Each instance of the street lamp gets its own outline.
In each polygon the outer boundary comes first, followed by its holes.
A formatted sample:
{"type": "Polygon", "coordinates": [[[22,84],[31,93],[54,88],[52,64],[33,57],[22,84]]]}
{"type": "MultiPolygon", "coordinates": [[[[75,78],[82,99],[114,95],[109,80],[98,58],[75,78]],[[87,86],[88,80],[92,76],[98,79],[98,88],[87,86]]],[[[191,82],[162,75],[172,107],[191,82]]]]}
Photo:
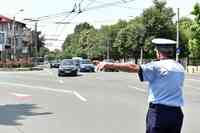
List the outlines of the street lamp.
{"type": "Polygon", "coordinates": [[[15,33],[15,16],[21,12],[25,11],[23,10],[25,9],[20,9],[13,17],[12,30],[12,36],[11,43],[13,47],[13,57],[14,61],[16,58],[16,46],[15,33]]]}

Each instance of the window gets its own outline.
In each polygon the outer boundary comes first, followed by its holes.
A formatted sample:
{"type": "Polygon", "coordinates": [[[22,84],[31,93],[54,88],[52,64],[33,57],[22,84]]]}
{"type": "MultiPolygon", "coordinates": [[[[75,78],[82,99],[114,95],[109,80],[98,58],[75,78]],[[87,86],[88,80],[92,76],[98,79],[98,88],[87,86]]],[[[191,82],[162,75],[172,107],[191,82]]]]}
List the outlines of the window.
{"type": "Polygon", "coordinates": [[[4,44],[5,42],[5,33],[0,33],[0,44],[4,44]]]}

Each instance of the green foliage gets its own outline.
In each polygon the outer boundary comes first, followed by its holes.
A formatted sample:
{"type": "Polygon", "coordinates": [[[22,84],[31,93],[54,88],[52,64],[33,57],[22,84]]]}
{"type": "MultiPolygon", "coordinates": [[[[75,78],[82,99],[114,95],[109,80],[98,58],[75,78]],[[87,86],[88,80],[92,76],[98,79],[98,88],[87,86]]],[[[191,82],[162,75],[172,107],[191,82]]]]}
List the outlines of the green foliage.
{"type": "Polygon", "coordinates": [[[124,28],[119,31],[117,36],[115,40],[114,46],[118,48],[118,52],[120,53],[120,57],[123,57],[125,59],[127,57],[132,57],[132,55],[136,57],[137,57],[138,52],[139,48],[143,46],[144,43],[145,29],[143,25],[138,23],[133,23],[124,28]]]}
{"type": "Polygon", "coordinates": [[[55,50],[48,53],[47,58],[49,60],[56,60],[61,59],[63,53],[61,53],[63,52],[57,49],[55,49],[55,50]]]}
{"type": "Polygon", "coordinates": [[[200,56],[200,51],[199,53],[200,49],[200,45],[199,47],[200,41],[200,40],[194,39],[193,39],[189,41],[189,47],[190,51],[192,51],[190,55],[191,57],[195,58],[199,58],[200,56]]]}
{"type": "Polygon", "coordinates": [[[41,47],[39,53],[39,57],[45,57],[43,56],[48,55],[49,51],[50,52],[48,48],[45,47],[41,47]]]}
{"type": "Polygon", "coordinates": [[[192,36],[191,34],[192,38],[189,42],[189,48],[191,52],[190,56],[194,58],[200,58],[200,51],[199,53],[200,49],[200,4],[198,3],[196,3],[192,12],[192,13],[195,17],[194,21],[191,26],[192,36]]]}
{"type": "Polygon", "coordinates": [[[74,30],[75,33],[79,33],[83,31],[84,30],[94,29],[94,27],[89,24],[85,22],[86,23],[82,23],[76,26],[74,30]]]}
{"type": "Polygon", "coordinates": [[[179,22],[180,32],[180,37],[181,51],[182,51],[180,55],[180,57],[188,57],[189,53],[189,40],[191,39],[192,35],[191,29],[192,21],[191,19],[184,17],[182,18],[181,18],[179,22]]]}
{"type": "MultiPolygon", "coordinates": [[[[157,38],[166,38],[176,40],[176,23],[173,22],[173,18],[175,15],[171,7],[166,7],[166,1],[158,0],[154,0],[152,6],[144,10],[141,15],[129,21],[119,20],[116,24],[103,26],[98,30],[86,22],[78,25],[74,28],[74,33],[70,34],[66,37],[65,41],[62,47],[63,51],[60,57],[63,58],[70,58],[74,56],[80,56],[85,58],[98,59],[106,58],[107,48],[109,48],[110,57],[114,59],[129,58],[133,58],[138,59],[140,54],[140,49],[143,48],[144,50],[144,58],[155,58],[155,53],[154,48],[151,42],[152,39],[157,38]]],[[[191,19],[185,18],[180,19],[180,46],[182,50],[181,57],[188,56],[189,52],[189,46],[191,51],[196,47],[198,38],[200,41],[200,18],[199,11],[200,13],[199,5],[196,5],[193,14],[197,16],[194,24],[191,19]],[[189,41],[192,37],[197,40],[189,41]]]]}
{"type": "Polygon", "coordinates": [[[168,8],[164,6],[166,6],[166,2],[165,1],[161,1],[155,0],[153,1],[154,5],[153,6],[145,10],[144,11],[142,15],[144,26],[145,24],[146,32],[147,36],[153,36],[157,38],[159,37],[162,38],[162,37],[164,38],[175,39],[175,35],[176,35],[173,29],[175,28],[175,24],[174,26],[172,19],[173,18],[175,14],[172,9],[173,8],[168,8]]]}

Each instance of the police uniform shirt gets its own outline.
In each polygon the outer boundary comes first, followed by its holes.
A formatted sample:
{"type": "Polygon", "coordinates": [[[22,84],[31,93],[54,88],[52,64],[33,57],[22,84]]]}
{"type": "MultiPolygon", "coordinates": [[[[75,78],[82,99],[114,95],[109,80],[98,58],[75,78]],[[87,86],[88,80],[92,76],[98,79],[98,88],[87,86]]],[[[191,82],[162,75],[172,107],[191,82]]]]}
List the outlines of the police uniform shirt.
{"type": "Polygon", "coordinates": [[[148,81],[149,83],[149,91],[148,102],[151,103],[158,104],[162,104],[170,106],[176,106],[178,107],[183,106],[183,95],[182,90],[184,78],[184,69],[182,65],[175,61],[170,59],[166,59],[168,60],[162,60],[153,62],[146,64],[140,66],[139,76],[141,81],[148,81]]]}

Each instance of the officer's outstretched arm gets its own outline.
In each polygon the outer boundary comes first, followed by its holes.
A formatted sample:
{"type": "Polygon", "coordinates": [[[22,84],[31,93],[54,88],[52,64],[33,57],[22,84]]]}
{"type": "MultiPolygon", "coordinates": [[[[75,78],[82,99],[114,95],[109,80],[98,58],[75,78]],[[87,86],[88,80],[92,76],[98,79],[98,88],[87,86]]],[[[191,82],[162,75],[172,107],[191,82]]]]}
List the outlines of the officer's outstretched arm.
{"type": "Polygon", "coordinates": [[[110,69],[114,69],[127,72],[137,73],[138,72],[140,68],[139,65],[135,64],[125,63],[110,63],[100,62],[97,66],[97,70],[110,69]]]}

